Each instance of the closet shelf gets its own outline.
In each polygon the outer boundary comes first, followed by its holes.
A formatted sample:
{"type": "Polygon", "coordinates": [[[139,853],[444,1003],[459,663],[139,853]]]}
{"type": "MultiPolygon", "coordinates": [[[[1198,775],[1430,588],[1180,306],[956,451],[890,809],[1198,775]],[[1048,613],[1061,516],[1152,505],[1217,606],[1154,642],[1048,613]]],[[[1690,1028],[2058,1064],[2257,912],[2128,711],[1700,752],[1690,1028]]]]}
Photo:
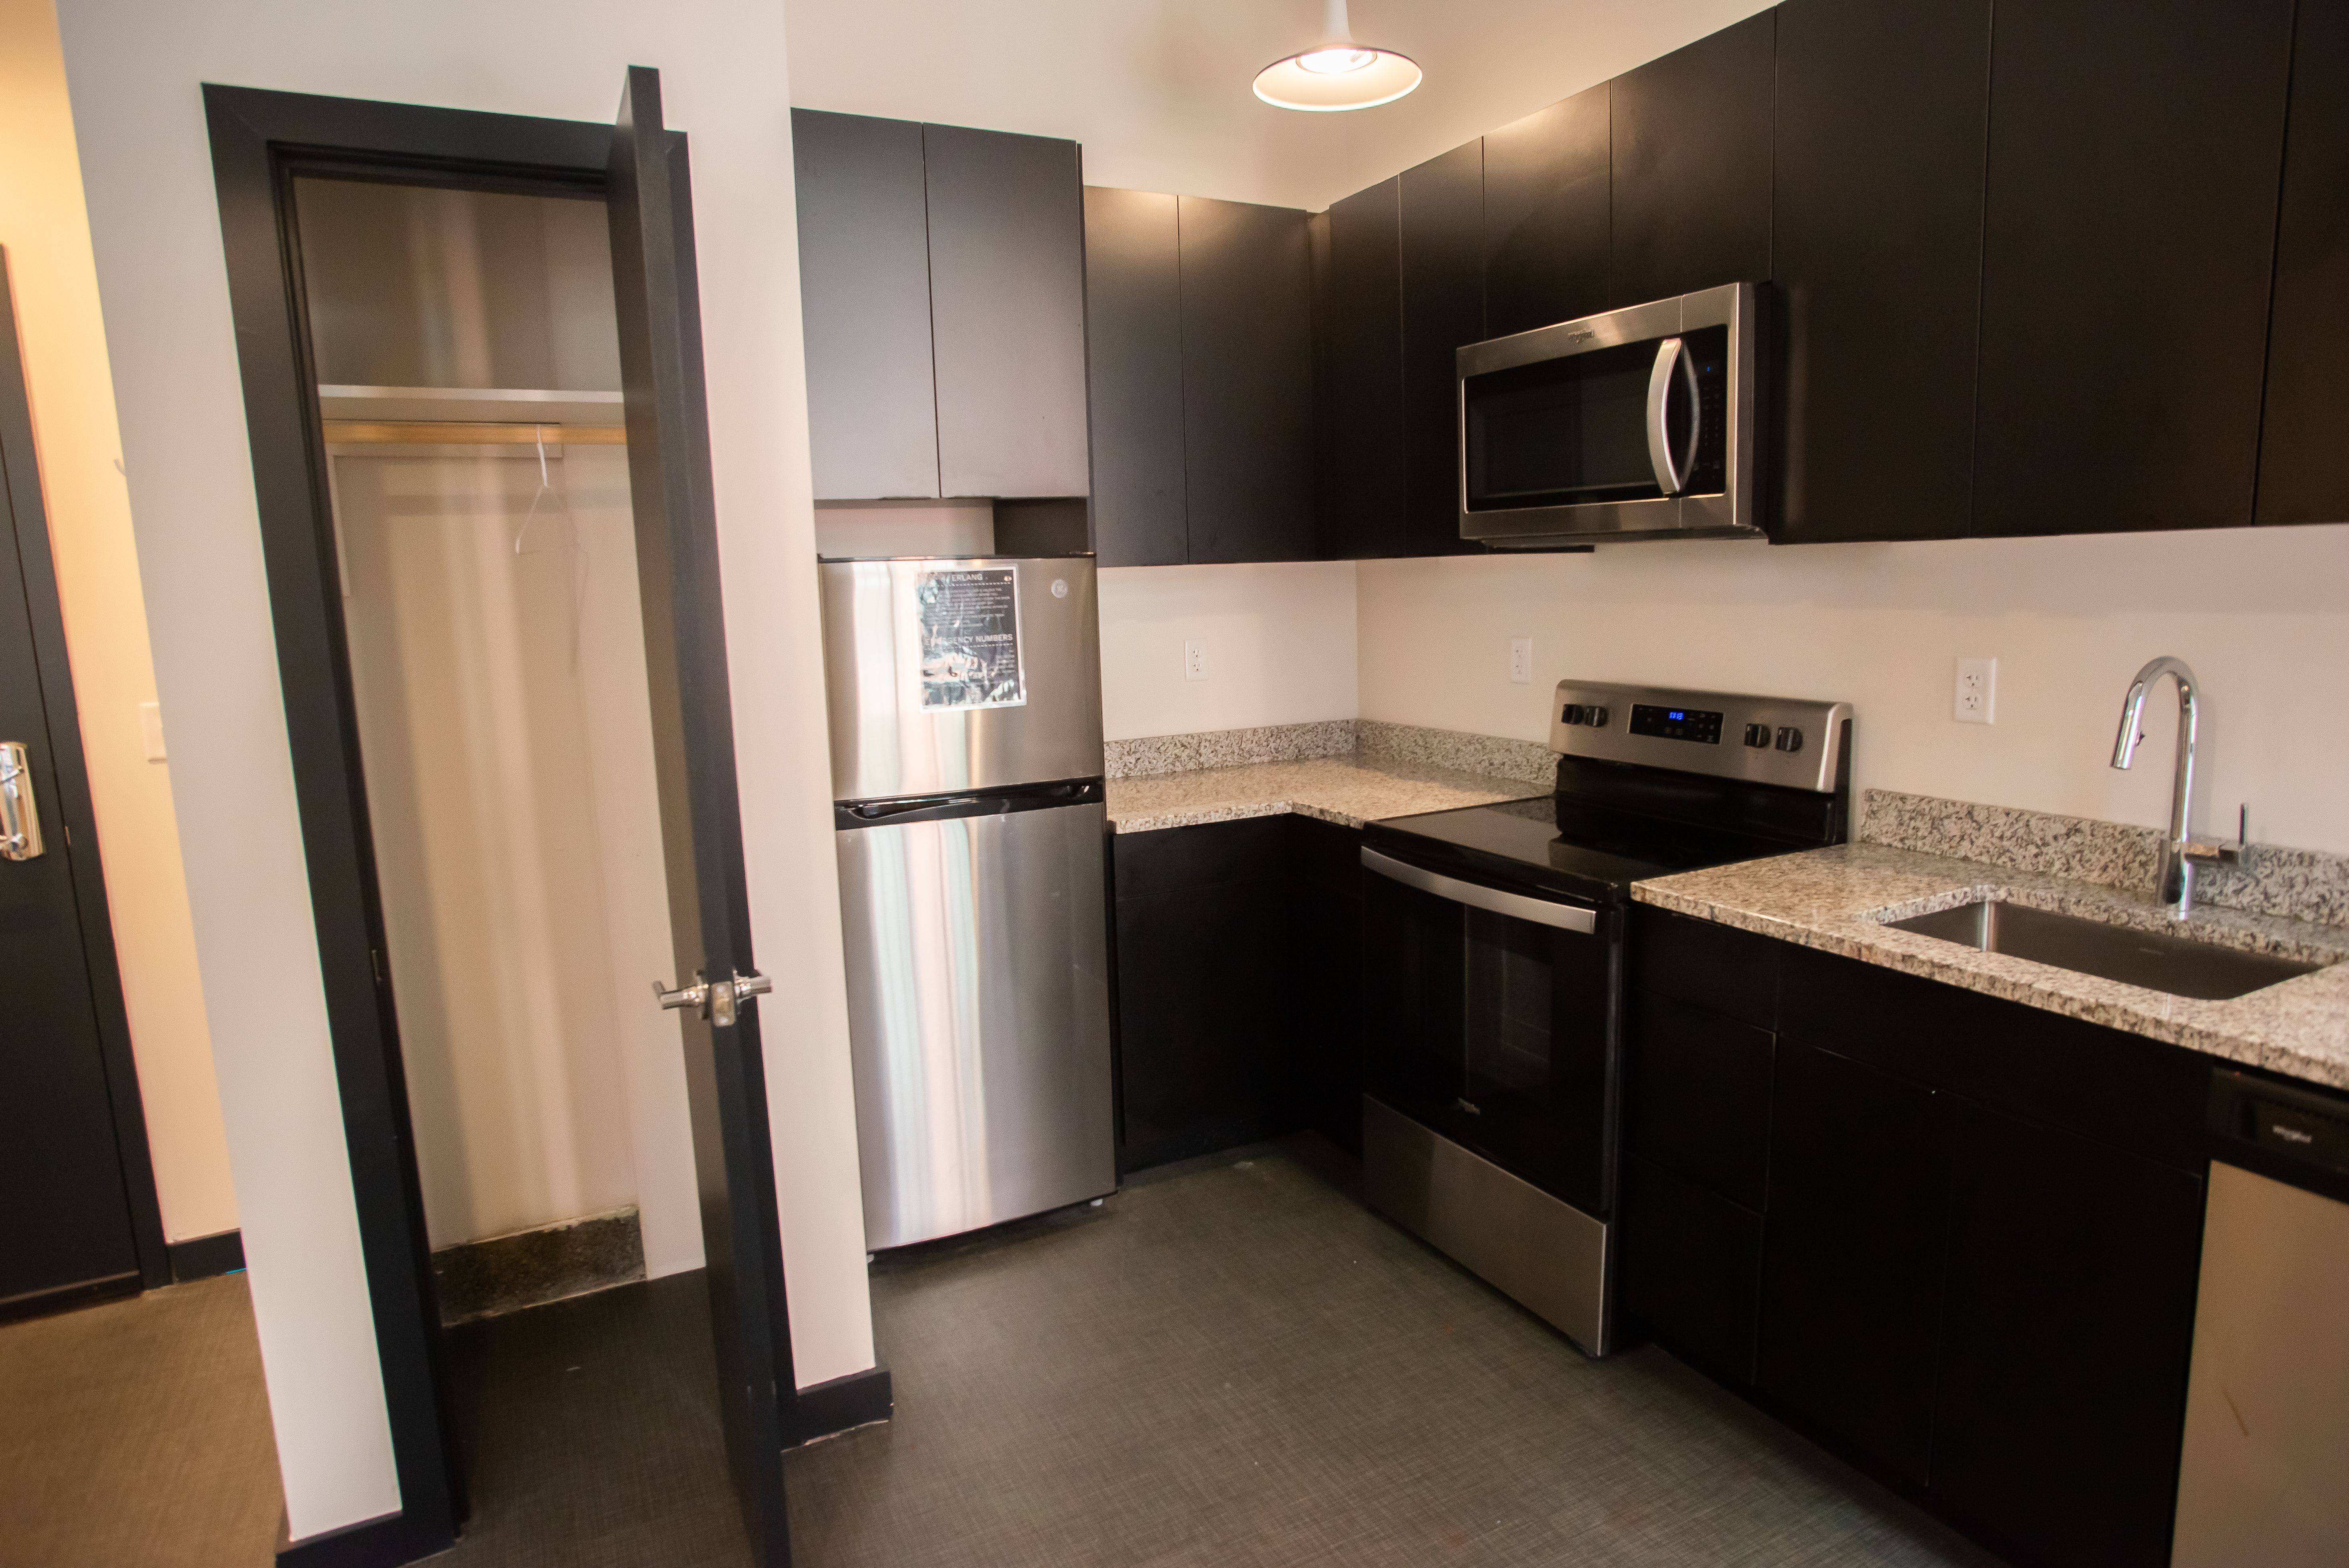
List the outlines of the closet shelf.
{"type": "MultiPolygon", "coordinates": [[[[517,436],[469,435],[432,437],[435,442],[535,441],[538,426],[564,427],[567,439],[578,444],[614,444],[622,423],[622,392],[578,389],[414,387],[327,384],[318,387],[322,414],[329,424],[379,426],[413,423],[502,428],[529,433],[517,436]],[[585,431],[606,428],[616,435],[599,439],[585,431]]],[[[335,436],[330,439],[367,439],[371,438],[335,436]]]]}

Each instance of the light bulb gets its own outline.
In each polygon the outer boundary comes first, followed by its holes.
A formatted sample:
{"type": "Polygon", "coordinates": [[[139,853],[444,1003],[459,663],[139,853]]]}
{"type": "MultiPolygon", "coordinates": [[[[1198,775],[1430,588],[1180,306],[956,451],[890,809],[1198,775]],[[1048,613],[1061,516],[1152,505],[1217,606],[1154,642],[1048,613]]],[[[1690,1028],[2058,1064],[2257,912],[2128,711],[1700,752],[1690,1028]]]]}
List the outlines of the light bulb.
{"type": "Polygon", "coordinates": [[[1337,75],[1361,70],[1374,63],[1378,51],[1359,48],[1333,46],[1312,51],[1297,57],[1297,63],[1302,69],[1319,75],[1337,75]]]}

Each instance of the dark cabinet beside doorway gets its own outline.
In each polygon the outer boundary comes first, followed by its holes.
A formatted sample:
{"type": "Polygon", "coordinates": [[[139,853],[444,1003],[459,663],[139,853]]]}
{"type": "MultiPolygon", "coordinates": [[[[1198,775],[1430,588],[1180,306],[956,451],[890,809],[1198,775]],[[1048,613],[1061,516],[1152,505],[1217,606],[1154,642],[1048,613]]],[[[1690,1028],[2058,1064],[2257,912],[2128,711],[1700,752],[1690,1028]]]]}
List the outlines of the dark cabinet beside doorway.
{"type": "Polygon", "coordinates": [[[1484,140],[1483,234],[1486,337],[1508,335],[1605,311],[1609,304],[1611,155],[1609,86],[1601,84],[1487,134],[1484,140]]]}
{"type": "Polygon", "coordinates": [[[1404,484],[1402,554],[1426,555],[1479,552],[1482,547],[1461,539],[1456,349],[1485,338],[1482,222],[1485,149],[1480,139],[1406,170],[1398,180],[1404,484]]]}
{"type": "Polygon", "coordinates": [[[2298,6],[2283,166],[2256,520],[2266,524],[2349,521],[2349,5],[2309,3],[2298,6]]]}
{"type": "Polygon", "coordinates": [[[813,477],[818,500],[957,497],[1078,497],[1088,493],[1081,187],[1077,144],[1069,141],[795,108],[792,119],[813,477]]]}
{"type": "Polygon", "coordinates": [[[1087,293],[1094,310],[1090,345],[1096,480],[1094,546],[1103,566],[1310,559],[1316,552],[1313,307],[1306,214],[1296,209],[1095,188],[1086,191],[1087,293]]]}
{"type": "Polygon", "coordinates": [[[1326,466],[1319,476],[1326,508],[1322,554],[1341,558],[1374,558],[1406,554],[1406,519],[1399,178],[1392,178],[1333,203],[1329,211],[1329,253],[1324,294],[1326,398],[1320,408],[1326,466]]]}
{"type": "Polygon", "coordinates": [[[1611,162],[1610,309],[1731,283],[1766,280],[1771,276],[1771,201],[1775,13],[1765,11],[1619,77],[1610,84],[1611,162]]]}

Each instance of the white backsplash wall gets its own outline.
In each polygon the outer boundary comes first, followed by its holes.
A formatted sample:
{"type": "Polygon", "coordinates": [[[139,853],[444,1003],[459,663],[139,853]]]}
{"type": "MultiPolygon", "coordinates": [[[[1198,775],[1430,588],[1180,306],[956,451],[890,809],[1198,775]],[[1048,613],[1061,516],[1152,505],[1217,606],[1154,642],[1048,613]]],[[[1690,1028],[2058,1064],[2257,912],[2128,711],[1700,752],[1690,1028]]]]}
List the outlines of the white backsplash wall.
{"type": "Polygon", "coordinates": [[[1099,577],[1104,737],[1112,740],[1351,717],[1357,715],[1355,567],[1350,562],[1107,569],[1099,577]],[[1199,642],[1206,656],[1206,679],[1185,678],[1185,644],[1199,642]]]}
{"type": "Polygon", "coordinates": [[[1756,543],[1680,542],[1604,547],[1593,554],[1361,562],[1358,571],[1360,717],[1533,739],[1547,737],[1550,688],[1564,676],[1853,701],[1857,707],[1856,784],[2153,826],[2167,820],[2176,705],[2168,682],[2147,702],[2147,744],[2127,774],[2107,766],[2121,700],[2134,671],[2158,653],[2182,656],[2205,682],[2196,827],[2229,838],[2245,801],[2254,841],[2349,853],[2349,525],[2116,536],[1775,548],[1756,543]],[[1956,659],[1996,658],[1995,723],[1985,727],[1951,718],[1956,659]],[[1508,680],[1510,638],[1534,637],[1533,681],[1508,680]]]}

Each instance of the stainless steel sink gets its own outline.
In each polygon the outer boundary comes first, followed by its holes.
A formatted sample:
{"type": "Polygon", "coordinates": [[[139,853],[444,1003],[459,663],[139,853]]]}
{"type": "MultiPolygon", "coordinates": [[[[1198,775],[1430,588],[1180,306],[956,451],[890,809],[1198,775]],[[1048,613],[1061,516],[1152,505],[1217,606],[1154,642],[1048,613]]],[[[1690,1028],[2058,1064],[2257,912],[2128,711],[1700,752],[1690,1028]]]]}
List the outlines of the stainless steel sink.
{"type": "Polygon", "coordinates": [[[2280,958],[1996,901],[1983,901],[1888,923],[1898,929],[2181,996],[2210,1000],[2230,999],[2324,966],[2280,958]]]}

